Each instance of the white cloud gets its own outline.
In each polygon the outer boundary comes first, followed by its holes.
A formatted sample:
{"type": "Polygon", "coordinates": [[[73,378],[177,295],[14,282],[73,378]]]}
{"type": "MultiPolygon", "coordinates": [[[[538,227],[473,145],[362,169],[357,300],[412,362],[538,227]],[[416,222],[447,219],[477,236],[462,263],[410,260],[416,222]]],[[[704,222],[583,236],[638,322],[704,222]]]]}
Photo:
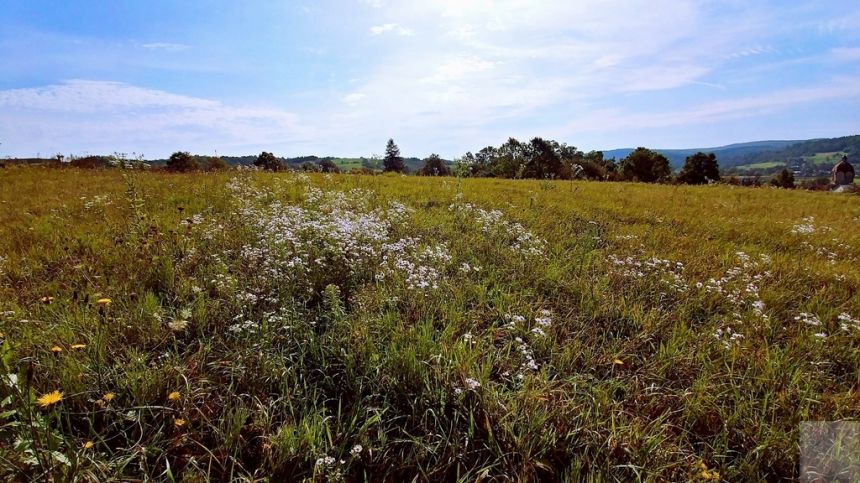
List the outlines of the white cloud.
{"type": "Polygon", "coordinates": [[[370,31],[372,35],[380,35],[387,32],[391,32],[397,35],[402,36],[411,36],[415,33],[412,30],[405,28],[400,25],[396,23],[387,23],[387,24],[376,26],[371,27],[370,31]]]}
{"type": "Polygon", "coordinates": [[[840,62],[849,62],[860,61],[860,47],[842,47],[838,48],[831,49],[831,56],[836,60],[840,62]]]}
{"type": "Polygon", "coordinates": [[[617,109],[606,109],[593,112],[586,118],[569,123],[558,131],[562,132],[580,132],[621,131],[631,129],[665,128],[717,122],[740,119],[778,112],[797,105],[810,104],[837,99],[860,99],[860,84],[853,80],[846,79],[815,87],[786,89],[770,93],[705,103],[680,110],[655,111],[651,112],[628,112],[617,109]]]}
{"type": "Polygon", "coordinates": [[[0,130],[9,141],[3,144],[14,152],[28,152],[36,147],[44,151],[104,152],[142,150],[149,156],[163,156],[177,149],[185,149],[205,153],[217,150],[223,153],[231,151],[244,152],[244,147],[272,146],[303,141],[307,131],[300,124],[295,114],[272,108],[229,106],[217,101],[182,95],[115,82],[80,80],[74,80],[44,87],[0,91],[0,130]],[[26,141],[29,145],[15,145],[26,141]]]}
{"type": "Polygon", "coordinates": [[[343,97],[343,102],[350,105],[354,105],[358,103],[367,96],[362,93],[351,93],[343,97]]]}

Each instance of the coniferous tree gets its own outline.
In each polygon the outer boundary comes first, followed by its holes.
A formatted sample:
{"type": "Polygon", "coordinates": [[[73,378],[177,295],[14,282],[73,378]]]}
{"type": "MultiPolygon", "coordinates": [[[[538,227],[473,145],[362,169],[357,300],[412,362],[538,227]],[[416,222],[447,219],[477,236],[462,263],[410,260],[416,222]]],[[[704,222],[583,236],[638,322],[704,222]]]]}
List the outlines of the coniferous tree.
{"type": "Polygon", "coordinates": [[[406,172],[406,167],[400,153],[399,147],[394,143],[393,139],[389,139],[387,144],[383,161],[384,171],[387,172],[391,171],[394,172],[402,173],[406,172]]]}

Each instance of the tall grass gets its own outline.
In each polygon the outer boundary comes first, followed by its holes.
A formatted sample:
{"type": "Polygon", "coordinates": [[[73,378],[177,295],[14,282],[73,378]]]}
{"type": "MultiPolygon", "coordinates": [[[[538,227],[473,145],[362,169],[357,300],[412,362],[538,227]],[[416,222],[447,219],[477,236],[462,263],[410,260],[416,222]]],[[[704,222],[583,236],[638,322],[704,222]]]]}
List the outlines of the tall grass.
{"type": "Polygon", "coordinates": [[[474,480],[478,479],[767,480],[797,476],[799,422],[858,418],[860,206],[855,197],[768,189],[383,176],[263,174],[169,174],[12,168],[0,172],[0,330],[3,342],[0,393],[0,476],[11,479],[218,479],[474,480]],[[40,396],[61,390],[62,401],[39,405],[40,396]]]}

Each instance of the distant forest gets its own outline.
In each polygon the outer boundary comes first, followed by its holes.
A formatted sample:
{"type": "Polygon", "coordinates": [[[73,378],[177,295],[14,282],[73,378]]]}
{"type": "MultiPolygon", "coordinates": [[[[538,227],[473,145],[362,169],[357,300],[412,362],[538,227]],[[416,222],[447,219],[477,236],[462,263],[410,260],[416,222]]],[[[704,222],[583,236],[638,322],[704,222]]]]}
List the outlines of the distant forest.
{"type": "Polygon", "coordinates": [[[771,162],[790,162],[796,159],[821,153],[844,153],[852,158],[860,156],[860,135],[803,141],[793,144],[781,149],[756,152],[721,158],[724,167],[771,162]]]}

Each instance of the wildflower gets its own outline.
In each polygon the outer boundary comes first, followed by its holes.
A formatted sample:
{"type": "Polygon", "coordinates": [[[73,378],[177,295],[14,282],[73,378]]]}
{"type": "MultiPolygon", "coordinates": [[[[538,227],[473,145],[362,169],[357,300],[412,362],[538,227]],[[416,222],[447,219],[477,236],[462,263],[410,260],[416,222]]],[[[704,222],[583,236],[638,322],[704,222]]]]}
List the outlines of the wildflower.
{"type": "Polygon", "coordinates": [[[94,443],[93,442],[88,440],[82,446],[83,449],[90,449],[94,447],[94,443]]]}
{"type": "Polygon", "coordinates": [[[86,344],[82,344],[78,343],[80,344],[74,344],[69,347],[74,350],[80,350],[86,348],[86,344]]]}
{"type": "Polygon", "coordinates": [[[470,390],[475,390],[480,387],[481,387],[481,385],[477,380],[469,378],[467,378],[465,382],[466,382],[466,384],[470,390]]]}
{"type": "Polygon", "coordinates": [[[109,402],[113,400],[115,397],[115,393],[110,392],[103,394],[102,398],[105,402],[109,402]]]}
{"type": "Polygon", "coordinates": [[[189,321],[185,320],[172,320],[167,324],[171,330],[175,332],[179,332],[183,331],[188,327],[189,321]]]}
{"type": "Polygon", "coordinates": [[[54,297],[52,296],[45,296],[40,299],[40,300],[42,303],[49,304],[54,300],[54,297]]]}
{"type": "Polygon", "coordinates": [[[167,398],[171,401],[177,401],[181,398],[181,393],[178,391],[173,391],[168,394],[167,398]]]}
{"type": "Polygon", "coordinates": [[[720,480],[720,474],[715,470],[710,470],[705,463],[700,461],[699,466],[701,470],[699,474],[700,477],[705,480],[713,480],[717,481],[720,480]]]}
{"type": "Polygon", "coordinates": [[[113,301],[109,298],[99,298],[96,303],[100,306],[105,307],[109,306],[112,302],[113,301]]]}
{"type": "Polygon", "coordinates": [[[185,420],[181,418],[175,418],[174,421],[174,426],[178,428],[180,428],[186,425],[186,420],[185,420]]]}
{"type": "Polygon", "coordinates": [[[537,327],[535,327],[530,331],[533,333],[539,336],[544,337],[546,336],[546,333],[541,329],[537,327]]]}
{"type": "Polygon", "coordinates": [[[332,466],[334,465],[336,461],[334,457],[329,456],[325,456],[317,459],[315,465],[318,466],[332,466]]]}
{"type": "Polygon", "coordinates": [[[350,451],[350,455],[355,456],[361,453],[363,449],[362,445],[358,444],[357,443],[350,451]]]}
{"type": "Polygon", "coordinates": [[[58,390],[48,393],[44,394],[37,399],[37,403],[41,408],[46,408],[58,403],[63,400],[64,393],[58,390]]]}

